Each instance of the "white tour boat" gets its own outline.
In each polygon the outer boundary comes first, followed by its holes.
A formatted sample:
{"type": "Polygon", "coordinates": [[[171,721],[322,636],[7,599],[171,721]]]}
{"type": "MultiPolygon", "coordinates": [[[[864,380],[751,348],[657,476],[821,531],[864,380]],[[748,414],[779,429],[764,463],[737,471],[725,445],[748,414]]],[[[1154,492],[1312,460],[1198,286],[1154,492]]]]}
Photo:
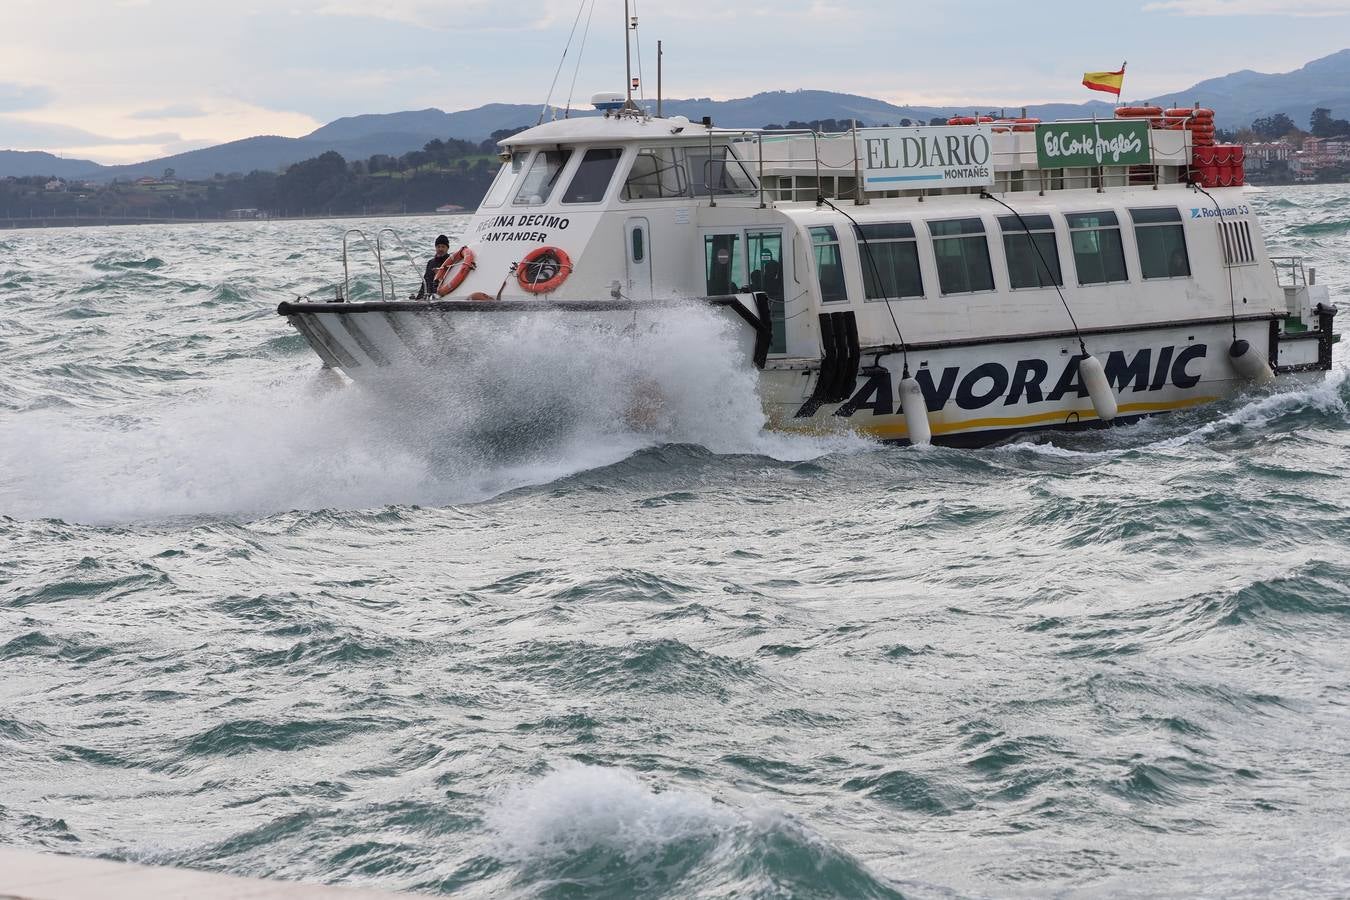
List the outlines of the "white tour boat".
{"type": "Polygon", "coordinates": [[[1097,427],[1214,402],[1256,385],[1320,374],[1331,368],[1335,306],[1301,259],[1270,258],[1242,176],[1240,148],[1214,146],[1212,111],[1122,108],[1115,120],[1044,123],[1023,119],[954,119],[942,127],[858,128],[845,134],[729,129],[650,114],[622,95],[599,95],[598,115],[550,121],[501,141],[503,166],[462,237],[437,293],[428,300],[399,300],[380,252],[380,301],[286,302],[278,307],[325,364],[358,381],[392,367],[435,366],[457,350],[456,332],[483,318],[550,313],[612,323],[616,336],[695,298],[728,317],[740,331],[745,363],[759,368],[759,391],[771,428],[806,432],[849,429],[884,440],[979,445],[1032,429],[1097,427]]]}

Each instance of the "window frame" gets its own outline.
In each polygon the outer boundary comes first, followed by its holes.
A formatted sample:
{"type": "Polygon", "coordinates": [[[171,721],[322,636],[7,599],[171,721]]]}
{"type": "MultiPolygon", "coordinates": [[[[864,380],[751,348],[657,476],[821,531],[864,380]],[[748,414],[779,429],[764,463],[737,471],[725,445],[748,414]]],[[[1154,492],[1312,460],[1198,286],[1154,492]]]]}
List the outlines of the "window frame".
{"type": "Polygon", "coordinates": [[[1058,246],[1058,230],[1053,216],[1048,213],[1035,213],[1019,217],[1013,214],[997,216],[1003,239],[1004,261],[1008,276],[1009,290],[1015,291],[1051,290],[1064,287],[1064,274],[1058,246]],[[1013,256],[1009,244],[1013,238],[1023,239],[1028,250],[1033,254],[1032,262],[1037,284],[1017,285],[1012,262],[1013,256]],[[1041,283],[1041,254],[1035,252],[1038,236],[1050,235],[1050,248],[1040,247],[1043,252],[1047,267],[1053,262],[1054,270],[1049,274],[1056,279],[1048,283],[1041,283]]]}
{"type": "Polygon", "coordinates": [[[526,161],[530,154],[520,155],[512,153],[510,158],[503,161],[496,177],[486,193],[479,207],[485,209],[498,209],[505,205],[512,194],[516,183],[524,170],[526,161]],[[495,203],[491,202],[494,192],[498,187],[500,183],[502,191],[501,196],[495,203]]]}
{"type": "Polygon", "coordinates": [[[658,202],[673,200],[688,200],[692,195],[692,187],[685,155],[685,147],[669,145],[668,146],[639,148],[633,156],[631,164],[627,168],[622,185],[618,193],[618,198],[621,202],[630,203],[658,202]],[[654,171],[658,188],[663,192],[662,196],[652,197],[629,197],[629,186],[632,181],[634,171],[644,155],[654,156],[658,154],[670,154],[669,165],[654,171]],[[665,194],[664,173],[672,171],[675,175],[676,184],[680,190],[676,193],[665,194]]]}
{"type": "Polygon", "coordinates": [[[1161,207],[1128,208],[1134,232],[1137,257],[1139,261],[1141,278],[1145,281],[1188,279],[1193,277],[1193,270],[1190,263],[1190,255],[1184,220],[1179,209],[1174,206],[1161,207]],[[1144,255],[1146,243],[1142,238],[1151,229],[1158,230],[1165,229],[1175,229],[1174,233],[1180,237],[1180,247],[1186,270],[1184,274],[1178,274],[1172,271],[1171,257],[1176,251],[1174,247],[1168,254],[1168,258],[1164,262],[1167,269],[1166,274],[1149,275],[1144,255]]]}
{"type": "Polygon", "coordinates": [[[850,301],[848,286],[847,269],[844,262],[843,247],[834,224],[827,223],[818,225],[806,226],[811,243],[813,272],[820,291],[820,300],[822,304],[846,303],[850,301]],[[821,275],[822,262],[820,252],[824,247],[833,247],[839,273],[839,286],[842,291],[842,296],[827,299],[825,282],[821,275]],[[819,234],[827,231],[829,235],[819,234]],[[818,240],[823,236],[826,240],[818,240]]]}
{"type": "MultiPolygon", "coordinates": [[[[885,302],[922,299],[927,298],[927,286],[925,282],[917,232],[912,222],[870,222],[866,223],[854,223],[853,228],[862,272],[863,302],[885,302]],[[880,294],[874,297],[869,290],[869,280],[872,276],[871,265],[866,257],[880,245],[890,250],[891,245],[905,245],[912,251],[913,271],[918,284],[918,293],[899,294],[895,296],[880,294]],[[893,229],[895,233],[888,235],[882,233],[875,237],[866,235],[867,230],[877,231],[881,229],[893,229]]],[[[878,291],[884,286],[878,283],[878,291]]],[[[899,279],[895,281],[899,288],[899,279]]],[[[892,265],[891,274],[895,271],[892,265]]]]}
{"type": "Polygon", "coordinates": [[[621,146],[592,146],[584,148],[580,158],[575,166],[560,199],[560,205],[572,206],[597,204],[605,202],[616,179],[615,177],[624,162],[625,149],[621,146]],[[612,157],[613,164],[610,168],[604,187],[597,198],[592,200],[568,200],[569,196],[586,167],[588,157],[594,152],[608,152],[618,154],[612,157]]]}
{"type": "Polygon", "coordinates": [[[540,147],[533,152],[528,164],[524,166],[522,176],[518,179],[519,186],[510,204],[512,208],[538,208],[548,206],[562,178],[563,174],[567,172],[577,148],[573,147],[540,147]],[[520,202],[521,193],[525,190],[536,165],[540,159],[546,158],[549,154],[561,154],[563,158],[556,171],[546,185],[547,190],[542,194],[540,203],[520,202]]]}
{"type": "MultiPolygon", "coordinates": [[[[993,262],[987,225],[982,216],[959,216],[953,218],[926,220],[925,225],[929,234],[930,244],[937,270],[939,292],[943,297],[993,293],[998,293],[998,285],[993,269],[993,262]],[[989,288],[982,287],[974,289],[949,291],[943,283],[943,271],[942,256],[938,251],[938,241],[958,241],[963,242],[980,239],[983,245],[984,257],[988,270],[989,288]],[[980,232],[964,231],[953,234],[936,234],[933,226],[975,222],[980,226],[980,232]]],[[[966,256],[963,245],[962,259],[965,260],[966,256]]],[[[965,272],[969,283],[969,267],[965,272]]]]}
{"type": "Polygon", "coordinates": [[[692,144],[683,148],[691,198],[750,197],[757,196],[759,191],[758,183],[745,164],[730,144],[715,144],[710,148],[692,144]],[[706,174],[710,174],[711,168],[705,173],[701,172],[695,177],[695,158],[703,153],[704,166],[710,167],[717,151],[721,151],[720,161],[723,165],[723,182],[727,171],[733,163],[747,181],[747,187],[741,191],[721,188],[714,190],[705,181],[706,174]]]}
{"type": "MultiPolygon", "coordinates": [[[[1063,213],[1066,223],[1070,251],[1074,259],[1075,275],[1079,287],[1091,287],[1131,283],[1132,279],[1124,246],[1123,231],[1119,217],[1114,209],[1063,213]],[[1074,235],[1080,233],[1098,233],[1104,231],[1115,231],[1120,252],[1119,260],[1123,278],[1115,280],[1084,281],[1078,252],[1074,245],[1074,235]],[[1074,221],[1076,217],[1110,216],[1113,223],[1108,225],[1075,226],[1074,221]]],[[[1100,258],[1100,238],[1098,254],[1100,258]]]]}

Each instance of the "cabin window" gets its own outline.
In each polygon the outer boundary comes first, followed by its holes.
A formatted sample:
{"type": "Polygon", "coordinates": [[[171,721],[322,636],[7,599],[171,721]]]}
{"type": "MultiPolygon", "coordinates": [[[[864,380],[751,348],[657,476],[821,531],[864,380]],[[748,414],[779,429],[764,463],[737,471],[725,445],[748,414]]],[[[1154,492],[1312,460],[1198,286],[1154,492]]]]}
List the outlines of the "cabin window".
{"type": "Polygon", "coordinates": [[[811,227],[810,232],[815,255],[817,272],[821,289],[821,298],[823,302],[840,302],[848,300],[839,242],[834,226],[811,227]]]}
{"type": "Polygon", "coordinates": [[[738,293],[744,280],[744,263],[739,233],[705,234],[706,289],[708,296],[719,296],[738,293]]]}
{"type": "Polygon", "coordinates": [[[942,294],[970,293],[994,290],[993,274],[983,221],[977,217],[951,220],[929,222],[928,227],[932,236],[942,294]]]}
{"type": "Polygon", "coordinates": [[[541,150],[537,151],[512,202],[516,206],[537,206],[546,204],[556,184],[572,153],[571,148],[560,150],[541,150]]]}
{"type": "Polygon", "coordinates": [[[766,231],[748,231],[746,237],[748,246],[749,286],[751,291],[761,291],[768,295],[773,332],[769,352],[779,354],[786,352],[785,284],[783,264],[783,238],[781,230],[766,231]]]}
{"type": "Polygon", "coordinates": [[[1118,220],[1115,213],[1110,211],[1084,213],[1071,213],[1066,216],[1080,285],[1100,284],[1127,281],[1128,278],[1118,220]]]}
{"type": "Polygon", "coordinates": [[[1019,217],[1010,215],[999,217],[1012,289],[1062,286],[1063,282],[1053,221],[1049,215],[1031,215],[1019,217]]]}
{"type": "Polygon", "coordinates": [[[634,163],[625,183],[623,197],[627,200],[681,198],[689,196],[688,180],[685,172],[682,153],[674,148],[653,148],[641,150],[636,156],[634,163]]]}
{"type": "Polygon", "coordinates": [[[496,208],[501,206],[505,201],[516,181],[523,167],[525,157],[520,155],[513,155],[511,159],[503,164],[499,171],[497,176],[481,204],[485,208],[496,208]]]}
{"type": "Polygon", "coordinates": [[[1139,250],[1142,274],[1145,279],[1187,277],[1191,274],[1180,212],[1174,207],[1154,209],[1133,209],[1129,211],[1134,224],[1136,239],[1139,250]]]}
{"type": "Polygon", "coordinates": [[[644,230],[640,227],[634,227],[631,233],[632,257],[633,261],[640,264],[645,258],[645,243],[644,230]]]}
{"type": "Polygon", "coordinates": [[[729,146],[709,147],[687,149],[687,156],[693,196],[698,197],[745,194],[754,194],[757,189],[754,181],[729,146]]]}
{"type": "Polygon", "coordinates": [[[621,148],[593,148],[586,151],[562,199],[562,203],[595,203],[603,200],[623,152],[621,148]]]}
{"type": "Polygon", "coordinates": [[[908,223],[855,225],[864,278],[865,296],[867,300],[896,299],[925,296],[920,268],[916,236],[912,225],[908,223]]]}

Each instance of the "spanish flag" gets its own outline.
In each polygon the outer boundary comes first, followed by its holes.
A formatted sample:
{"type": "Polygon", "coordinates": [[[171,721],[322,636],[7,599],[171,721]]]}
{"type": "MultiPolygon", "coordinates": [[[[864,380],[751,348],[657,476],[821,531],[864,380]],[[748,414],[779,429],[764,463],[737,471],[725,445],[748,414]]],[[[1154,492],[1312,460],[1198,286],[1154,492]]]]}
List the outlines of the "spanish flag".
{"type": "Polygon", "coordinates": [[[1124,63],[1120,70],[1112,72],[1093,72],[1085,73],[1082,84],[1092,90],[1112,93],[1119,97],[1121,93],[1125,71],[1124,63]]]}

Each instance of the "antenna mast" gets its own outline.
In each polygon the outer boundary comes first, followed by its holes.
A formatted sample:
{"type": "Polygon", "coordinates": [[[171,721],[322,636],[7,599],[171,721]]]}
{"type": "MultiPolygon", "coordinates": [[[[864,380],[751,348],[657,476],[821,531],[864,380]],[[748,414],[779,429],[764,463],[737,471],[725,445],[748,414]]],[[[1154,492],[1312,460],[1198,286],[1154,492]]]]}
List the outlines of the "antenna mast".
{"type": "Polygon", "coordinates": [[[625,44],[626,66],[626,109],[632,108],[633,104],[632,97],[632,79],[631,44],[630,33],[632,29],[632,23],[629,0],[625,0],[624,9],[625,44]]]}

